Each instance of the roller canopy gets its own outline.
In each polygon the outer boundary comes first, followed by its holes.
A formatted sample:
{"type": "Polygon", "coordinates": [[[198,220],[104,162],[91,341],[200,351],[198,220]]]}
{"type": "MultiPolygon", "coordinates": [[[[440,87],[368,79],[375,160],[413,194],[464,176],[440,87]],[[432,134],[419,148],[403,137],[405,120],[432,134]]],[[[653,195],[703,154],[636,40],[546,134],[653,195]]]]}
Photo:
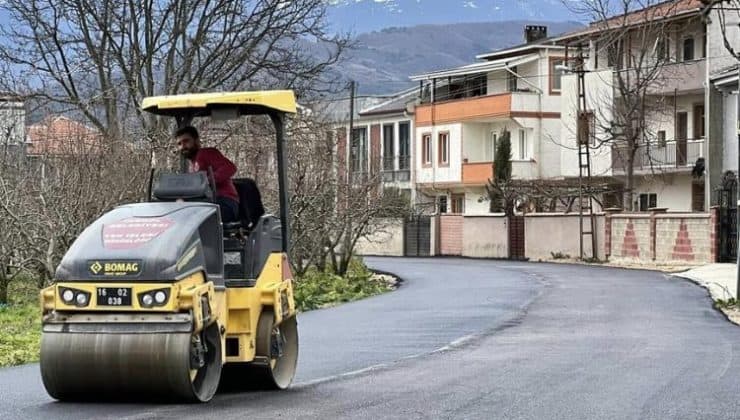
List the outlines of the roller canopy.
{"type": "Polygon", "coordinates": [[[233,92],[189,94],[149,97],[145,98],[142,103],[142,110],[156,114],[168,116],[178,116],[187,115],[194,117],[214,116],[221,111],[237,111],[239,115],[267,114],[273,112],[296,113],[296,101],[293,91],[287,90],[277,90],[275,91],[233,92]]]}
{"type": "Polygon", "coordinates": [[[217,204],[186,202],[164,202],[160,203],[139,203],[120,206],[102,216],[82,232],[72,245],[57,269],[55,279],[59,281],[175,281],[201,269],[217,285],[223,285],[223,255],[222,228],[217,204]]]}

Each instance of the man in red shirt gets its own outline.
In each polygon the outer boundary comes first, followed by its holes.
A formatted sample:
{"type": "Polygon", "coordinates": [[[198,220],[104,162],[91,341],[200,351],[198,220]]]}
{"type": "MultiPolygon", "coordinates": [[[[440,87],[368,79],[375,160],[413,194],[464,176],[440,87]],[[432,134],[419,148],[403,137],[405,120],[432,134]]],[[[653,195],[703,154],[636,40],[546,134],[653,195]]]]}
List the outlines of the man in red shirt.
{"type": "Polygon", "coordinates": [[[239,196],[232,180],[233,175],[237,172],[236,166],[217,149],[209,147],[201,147],[198,130],[191,126],[180,127],[176,132],[175,137],[179,152],[189,161],[189,172],[208,171],[209,166],[212,169],[216,187],[216,200],[220,207],[222,223],[231,222],[239,220],[239,196]]]}

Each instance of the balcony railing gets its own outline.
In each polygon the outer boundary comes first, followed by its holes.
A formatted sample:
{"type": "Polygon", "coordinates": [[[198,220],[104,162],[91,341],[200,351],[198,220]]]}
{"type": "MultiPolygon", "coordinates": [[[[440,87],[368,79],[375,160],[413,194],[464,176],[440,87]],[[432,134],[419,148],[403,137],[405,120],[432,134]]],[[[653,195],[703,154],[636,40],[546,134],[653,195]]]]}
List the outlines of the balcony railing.
{"type": "MultiPolygon", "coordinates": [[[[635,154],[633,166],[634,170],[658,169],[689,168],[693,167],[698,158],[703,157],[703,153],[704,139],[690,139],[662,142],[653,142],[639,146],[635,154]]],[[[626,164],[628,155],[628,150],[623,147],[615,147],[612,151],[612,167],[615,172],[626,172],[627,168],[626,164]]]]}
{"type": "MultiPolygon", "coordinates": [[[[639,76],[634,69],[622,70],[614,75],[613,87],[619,86],[618,75],[624,83],[647,83],[646,92],[652,95],[669,95],[702,91],[704,88],[703,84],[706,71],[706,59],[699,59],[689,61],[667,63],[656,69],[649,67],[643,69],[639,76]],[[657,70],[654,74],[651,70],[657,70]]],[[[615,95],[619,96],[619,89],[616,89],[615,95]]]]}
{"type": "Polygon", "coordinates": [[[499,94],[454,100],[432,104],[427,104],[416,107],[415,116],[417,125],[427,125],[433,122],[438,123],[455,122],[480,118],[507,117],[511,114],[512,104],[512,93],[499,94]]]}
{"type": "Polygon", "coordinates": [[[493,163],[489,161],[489,162],[462,163],[462,180],[463,184],[484,185],[493,177],[493,163]]]}
{"type": "Polygon", "coordinates": [[[384,182],[408,182],[410,179],[410,167],[409,169],[410,160],[410,156],[387,156],[383,158],[383,165],[382,178],[384,182]],[[398,169],[396,169],[396,161],[398,161],[398,169]]]}

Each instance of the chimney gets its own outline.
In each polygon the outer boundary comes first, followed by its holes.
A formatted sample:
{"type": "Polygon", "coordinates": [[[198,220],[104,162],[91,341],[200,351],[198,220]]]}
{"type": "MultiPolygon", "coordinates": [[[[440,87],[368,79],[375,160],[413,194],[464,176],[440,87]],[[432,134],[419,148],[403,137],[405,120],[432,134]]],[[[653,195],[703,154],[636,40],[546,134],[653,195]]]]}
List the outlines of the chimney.
{"type": "Polygon", "coordinates": [[[547,26],[531,25],[526,25],[525,28],[525,43],[531,43],[543,39],[547,38],[547,26]]]}

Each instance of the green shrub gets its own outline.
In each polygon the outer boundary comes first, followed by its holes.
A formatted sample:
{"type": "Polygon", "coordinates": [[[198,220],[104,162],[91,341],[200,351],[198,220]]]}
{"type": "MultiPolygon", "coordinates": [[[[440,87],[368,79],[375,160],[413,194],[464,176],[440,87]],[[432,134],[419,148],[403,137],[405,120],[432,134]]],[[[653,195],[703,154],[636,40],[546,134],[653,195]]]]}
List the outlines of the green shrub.
{"type": "Polygon", "coordinates": [[[308,270],[303,277],[296,280],[295,289],[295,301],[299,311],[305,311],[332,306],[341,303],[357,300],[389,291],[393,288],[385,281],[373,279],[373,275],[360,260],[355,259],[351,262],[346,276],[342,277],[329,272],[322,272],[313,268],[308,270]]]}

